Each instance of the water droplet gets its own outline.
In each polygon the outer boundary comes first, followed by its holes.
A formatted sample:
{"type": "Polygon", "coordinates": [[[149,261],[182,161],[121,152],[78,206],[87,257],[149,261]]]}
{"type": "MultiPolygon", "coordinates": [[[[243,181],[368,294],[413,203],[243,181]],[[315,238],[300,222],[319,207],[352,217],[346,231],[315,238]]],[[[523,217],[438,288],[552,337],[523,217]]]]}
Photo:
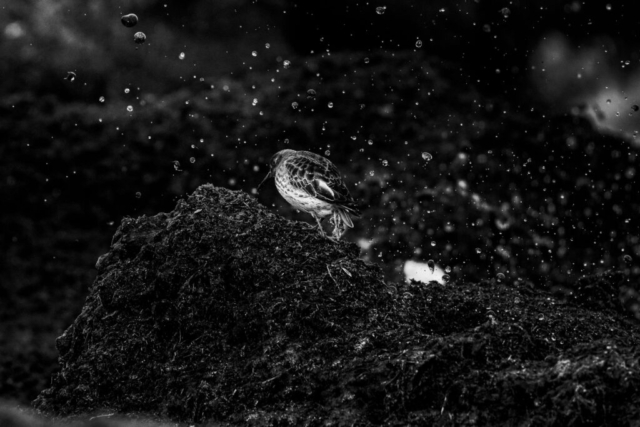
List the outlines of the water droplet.
{"type": "Polygon", "coordinates": [[[252,102],[253,107],[254,106],[258,104],[258,102],[257,98],[254,98],[252,102]]]}
{"type": "Polygon", "coordinates": [[[268,43],[266,43],[265,46],[266,49],[269,49],[270,48],[270,44],[268,43]]]}
{"type": "Polygon", "coordinates": [[[65,79],[66,80],[72,82],[74,81],[76,77],[76,73],[71,71],[68,71],[66,76],[65,79]]]}
{"type": "Polygon", "coordinates": [[[444,274],[442,277],[442,281],[446,284],[450,281],[450,276],[448,274],[444,274]]]}
{"type": "Polygon", "coordinates": [[[140,44],[144,43],[146,40],[146,35],[142,32],[138,32],[134,34],[134,41],[135,43],[140,44]]]}
{"type": "Polygon", "coordinates": [[[125,88],[124,90],[125,94],[126,94],[130,93],[130,89],[129,88],[125,88]]]}
{"type": "Polygon", "coordinates": [[[477,254],[481,254],[482,252],[483,251],[479,248],[476,248],[475,251],[477,254]]]}
{"type": "Polygon", "coordinates": [[[130,105],[126,107],[126,110],[129,112],[133,112],[133,107],[130,105]]]}
{"type": "Polygon", "coordinates": [[[430,243],[432,247],[435,247],[436,246],[436,242],[435,241],[431,241],[431,243],[430,243]]]}
{"type": "Polygon", "coordinates": [[[500,11],[504,18],[508,18],[511,12],[509,8],[505,7],[506,8],[502,8],[501,11],[500,11]]]}
{"type": "Polygon", "coordinates": [[[186,53],[182,52],[179,55],[179,59],[182,60],[184,60],[186,55],[184,54],[186,53]]]}
{"type": "Polygon", "coordinates": [[[289,144],[289,139],[285,139],[284,142],[285,144],[289,144]]]}
{"type": "Polygon", "coordinates": [[[380,7],[376,7],[376,13],[380,15],[382,15],[384,14],[386,10],[386,6],[378,6],[380,7]]]}
{"type": "Polygon", "coordinates": [[[499,283],[500,283],[505,279],[505,275],[502,273],[498,273],[496,276],[496,278],[498,282],[499,283]]]}
{"type": "Polygon", "coordinates": [[[431,161],[433,157],[432,156],[431,154],[427,152],[423,152],[422,155],[423,160],[427,161],[427,162],[431,161]]]}
{"type": "Polygon", "coordinates": [[[388,161],[386,160],[382,160],[382,165],[385,167],[389,166],[388,165],[388,161]]]}
{"type": "Polygon", "coordinates": [[[191,164],[195,163],[196,160],[195,157],[190,157],[190,163],[193,163],[191,164]]]}
{"type": "Polygon", "coordinates": [[[606,4],[606,6],[605,6],[607,11],[611,11],[612,9],[612,8],[611,4],[606,4]]]}
{"type": "Polygon", "coordinates": [[[307,92],[308,97],[315,97],[317,93],[316,92],[314,89],[309,89],[307,92]]]}
{"type": "Polygon", "coordinates": [[[290,68],[291,64],[292,63],[288,60],[284,60],[283,63],[283,67],[286,69],[290,68]]]}
{"type": "Polygon", "coordinates": [[[139,199],[140,197],[141,199],[141,192],[136,192],[135,197],[139,199]]]}
{"type": "Polygon", "coordinates": [[[623,256],[623,261],[626,263],[630,263],[632,261],[632,257],[628,254],[623,256]]]}
{"type": "Polygon", "coordinates": [[[415,45],[417,48],[421,48],[423,44],[424,43],[420,40],[417,40],[415,44],[415,45]]]}
{"type": "Polygon", "coordinates": [[[452,270],[450,266],[446,266],[448,267],[445,267],[445,272],[447,273],[451,273],[452,270]]]}
{"type": "Polygon", "coordinates": [[[330,156],[331,152],[330,154],[330,150],[326,150],[324,154],[326,155],[324,156],[330,156]]]}
{"type": "Polygon", "coordinates": [[[252,51],[252,56],[257,57],[258,54],[257,51],[252,51]]]}
{"type": "Polygon", "coordinates": [[[99,102],[103,103],[105,102],[105,98],[106,97],[102,96],[99,98],[99,102]]]}
{"type": "Polygon", "coordinates": [[[370,59],[367,57],[364,58],[364,63],[367,64],[370,62],[370,59]]]}
{"type": "Polygon", "coordinates": [[[173,162],[174,170],[179,171],[180,171],[180,162],[176,160],[174,161],[173,162]]]}
{"type": "Polygon", "coordinates": [[[365,108],[365,104],[360,104],[360,108],[361,110],[365,108]]]}
{"type": "Polygon", "coordinates": [[[373,170],[369,172],[370,176],[374,176],[375,174],[375,173],[373,170]]]}
{"type": "Polygon", "coordinates": [[[331,102],[328,103],[328,108],[333,108],[333,103],[331,102]]]}
{"type": "Polygon", "coordinates": [[[291,105],[293,109],[297,109],[299,105],[298,103],[294,101],[291,105]]]}
{"type": "Polygon", "coordinates": [[[130,28],[131,27],[135,26],[138,22],[138,18],[136,14],[131,13],[131,14],[124,15],[121,17],[121,21],[123,25],[130,28]]]}
{"type": "Polygon", "coordinates": [[[368,145],[373,145],[373,141],[370,139],[367,141],[368,145]]]}
{"type": "Polygon", "coordinates": [[[495,220],[495,224],[498,229],[502,231],[506,230],[506,229],[510,228],[511,224],[511,222],[509,218],[504,217],[500,217],[495,220]]]}
{"type": "Polygon", "coordinates": [[[434,273],[435,269],[435,264],[434,260],[431,259],[427,261],[427,265],[430,270],[431,273],[434,273]]]}

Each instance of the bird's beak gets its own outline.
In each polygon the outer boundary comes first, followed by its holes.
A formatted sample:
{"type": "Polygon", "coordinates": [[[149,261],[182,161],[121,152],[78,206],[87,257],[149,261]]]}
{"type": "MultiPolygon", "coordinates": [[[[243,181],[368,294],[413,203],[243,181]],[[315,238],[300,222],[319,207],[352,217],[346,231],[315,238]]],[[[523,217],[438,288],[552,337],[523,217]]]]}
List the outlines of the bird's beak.
{"type": "Polygon", "coordinates": [[[272,171],[269,171],[269,172],[259,185],[258,184],[257,190],[259,191],[261,187],[264,183],[266,181],[270,178],[272,177],[272,171]]]}

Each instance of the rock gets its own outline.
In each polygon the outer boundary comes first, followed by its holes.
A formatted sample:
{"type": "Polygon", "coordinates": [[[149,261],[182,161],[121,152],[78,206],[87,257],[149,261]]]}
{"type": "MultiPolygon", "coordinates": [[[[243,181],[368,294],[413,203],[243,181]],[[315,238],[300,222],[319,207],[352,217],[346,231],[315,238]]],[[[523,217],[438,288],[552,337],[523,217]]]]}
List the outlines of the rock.
{"type": "MultiPolygon", "coordinates": [[[[189,423],[213,420],[232,424],[279,425],[319,425],[326,421],[341,425],[405,424],[410,421],[428,424],[509,425],[535,421],[538,425],[620,425],[639,417],[640,367],[636,358],[640,331],[633,317],[616,303],[592,304],[588,298],[560,299],[522,283],[456,283],[446,286],[419,283],[385,284],[381,270],[358,259],[359,250],[353,243],[327,241],[308,223],[291,222],[269,211],[249,195],[205,184],[169,213],[123,220],[107,253],[98,264],[99,272],[81,314],[57,341],[61,370],[34,403],[38,411],[66,416],[104,409],[117,414],[139,413],[189,423]]],[[[599,298],[609,298],[607,279],[620,279],[616,274],[583,281],[604,289],[599,298]]]]}

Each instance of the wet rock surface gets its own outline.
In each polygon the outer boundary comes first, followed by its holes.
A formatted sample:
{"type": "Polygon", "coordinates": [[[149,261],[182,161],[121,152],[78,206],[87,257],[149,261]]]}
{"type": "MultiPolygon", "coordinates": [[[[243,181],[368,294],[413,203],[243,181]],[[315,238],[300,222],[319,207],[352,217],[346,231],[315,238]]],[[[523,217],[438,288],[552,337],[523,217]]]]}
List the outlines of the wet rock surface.
{"type": "Polygon", "coordinates": [[[446,425],[624,425],[639,419],[640,356],[640,330],[632,308],[638,285],[622,272],[583,277],[570,293],[559,287],[552,294],[512,279],[472,282],[454,281],[448,285],[385,282],[381,269],[359,259],[359,247],[349,242],[333,243],[321,237],[311,225],[284,219],[244,193],[205,184],[170,212],[148,217],[125,218],[115,234],[109,252],[98,259],[99,272],[80,315],[57,341],[61,370],[34,403],[41,412],[66,416],[104,410],[120,413],[142,413],[174,421],[218,423],[222,425],[322,425],[329,420],[337,425],[421,424],[446,425]]]}

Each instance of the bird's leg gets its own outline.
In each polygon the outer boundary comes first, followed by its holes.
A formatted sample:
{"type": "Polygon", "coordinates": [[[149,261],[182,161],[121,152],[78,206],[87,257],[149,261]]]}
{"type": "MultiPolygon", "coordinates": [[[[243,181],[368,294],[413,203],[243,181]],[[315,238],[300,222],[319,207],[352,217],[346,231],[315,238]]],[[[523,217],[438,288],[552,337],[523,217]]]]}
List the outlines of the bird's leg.
{"type": "Polygon", "coordinates": [[[330,221],[334,228],[333,229],[332,236],[331,240],[338,241],[344,233],[345,230],[341,227],[342,224],[339,216],[335,211],[332,216],[330,221]]]}
{"type": "Polygon", "coordinates": [[[320,234],[324,237],[328,237],[323,229],[321,222],[323,220],[319,218],[315,213],[311,212],[310,213],[316,221],[317,223],[320,234]]]}

